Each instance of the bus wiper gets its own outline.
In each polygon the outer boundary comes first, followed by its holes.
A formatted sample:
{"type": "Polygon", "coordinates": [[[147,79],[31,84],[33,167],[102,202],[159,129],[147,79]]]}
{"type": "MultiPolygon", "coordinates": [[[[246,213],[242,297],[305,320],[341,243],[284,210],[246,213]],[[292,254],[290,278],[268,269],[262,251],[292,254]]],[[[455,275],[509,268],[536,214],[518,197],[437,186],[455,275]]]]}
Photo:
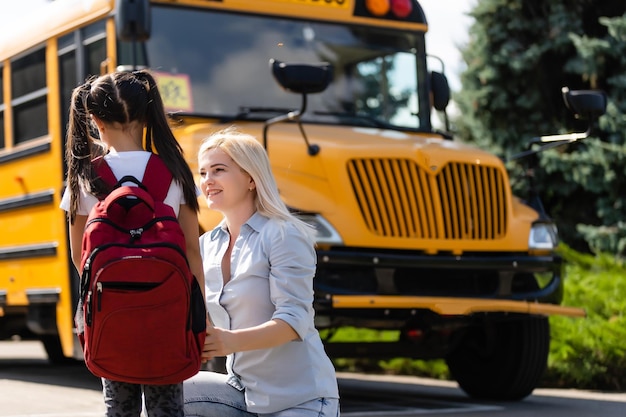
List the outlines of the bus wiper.
{"type": "Polygon", "coordinates": [[[367,124],[374,127],[388,129],[398,129],[398,127],[388,123],[380,120],[368,115],[359,114],[351,112],[339,112],[319,111],[315,111],[314,114],[316,115],[329,116],[333,116],[341,118],[346,118],[359,121],[360,123],[367,124]]]}

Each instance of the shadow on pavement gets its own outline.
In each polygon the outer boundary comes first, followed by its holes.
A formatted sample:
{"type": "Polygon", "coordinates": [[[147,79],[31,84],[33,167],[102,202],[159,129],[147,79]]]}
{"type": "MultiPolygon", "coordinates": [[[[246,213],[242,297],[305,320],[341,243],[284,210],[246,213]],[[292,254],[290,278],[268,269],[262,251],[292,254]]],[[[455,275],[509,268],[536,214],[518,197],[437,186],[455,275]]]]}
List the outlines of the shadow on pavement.
{"type": "Polygon", "coordinates": [[[0,379],[10,380],[68,387],[73,388],[91,389],[99,391],[102,389],[100,379],[90,373],[82,361],[76,361],[69,364],[58,365],[52,364],[46,359],[0,359],[0,379]]]}

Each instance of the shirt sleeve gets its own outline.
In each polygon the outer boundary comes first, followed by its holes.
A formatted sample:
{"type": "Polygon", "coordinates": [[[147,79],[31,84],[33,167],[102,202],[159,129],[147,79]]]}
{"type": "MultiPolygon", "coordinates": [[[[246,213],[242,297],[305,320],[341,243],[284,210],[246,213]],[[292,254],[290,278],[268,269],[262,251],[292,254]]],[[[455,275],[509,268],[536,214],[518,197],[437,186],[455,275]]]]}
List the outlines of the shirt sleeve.
{"type": "MultiPolygon", "coordinates": [[[[81,215],[85,216],[89,215],[91,209],[98,201],[96,197],[84,191],[81,186],[79,200],[79,206],[77,211],[77,215],[81,215]]],[[[68,188],[66,188],[61,199],[60,208],[69,213],[70,207],[70,193],[68,188]]]]}
{"type": "Polygon", "coordinates": [[[185,200],[181,184],[176,180],[172,180],[165,199],[164,198],[164,203],[168,205],[174,209],[176,216],[178,216],[180,209],[180,205],[185,204],[185,200]]]}
{"type": "Polygon", "coordinates": [[[285,224],[280,227],[271,227],[272,231],[266,242],[270,246],[266,248],[269,258],[270,270],[269,283],[272,302],[275,306],[275,311],[272,318],[282,320],[289,324],[296,332],[301,340],[305,338],[313,318],[313,279],[316,267],[316,257],[314,247],[306,237],[292,224],[285,224]]]}
{"type": "Polygon", "coordinates": [[[66,187],[63,193],[59,207],[63,210],[67,212],[69,212],[70,208],[70,202],[69,189],[66,187]]]}

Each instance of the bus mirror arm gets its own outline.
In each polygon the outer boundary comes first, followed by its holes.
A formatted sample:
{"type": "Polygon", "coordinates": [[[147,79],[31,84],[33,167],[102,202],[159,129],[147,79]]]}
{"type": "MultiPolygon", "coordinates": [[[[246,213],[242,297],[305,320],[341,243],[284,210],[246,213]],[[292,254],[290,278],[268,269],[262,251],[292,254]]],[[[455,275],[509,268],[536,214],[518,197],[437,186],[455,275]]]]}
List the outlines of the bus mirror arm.
{"type": "Polygon", "coordinates": [[[589,137],[592,131],[591,125],[585,132],[564,134],[560,135],[554,135],[535,137],[531,139],[526,150],[518,153],[510,157],[505,161],[511,161],[524,158],[533,155],[537,154],[546,150],[558,147],[567,144],[573,143],[589,137]],[[531,149],[533,144],[544,144],[538,148],[531,149]]]}
{"type": "Polygon", "coordinates": [[[314,156],[318,154],[320,150],[319,146],[315,144],[310,144],[300,119],[301,115],[306,111],[307,103],[307,98],[306,93],[302,93],[302,104],[300,110],[290,112],[270,119],[265,122],[263,132],[263,144],[267,153],[267,133],[271,125],[285,121],[295,121],[297,124],[306,144],[308,153],[310,156],[314,156]]]}
{"type": "Polygon", "coordinates": [[[305,64],[285,63],[274,59],[269,59],[269,66],[275,79],[284,90],[302,95],[302,104],[299,110],[275,117],[266,121],[263,130],[263,145],[268,152],[267,143],[268,139],[267,134],[269,127],[274,124],[285,121],[295,121],[297,124],[307,146],[307,151],[310,156],[316,156],[320,151],[319,145],[314,144],[310,144],[303,127],[301,120],[301,116],[305,113],[307,106],[307,94],[318,93],[324,91],[333,79],[333,67],[329,63],[309,64],[305,64]]]}
{"type": "Polygon", "coordinates": [[[576,118],[588,120],[588,126],[585,132],[579,132],[535,137],[530,140],[525,150],[508,158],[503,162],[526,159],[526,167],[524,171],[524,176],[528,184],[528,194],[526,199],[530,206],[536,209],[542,219],[548,219],[547,215],[535,184],[535,171],[539,163],[538,154],[546,150],[558,147],[563,145],[577,142],[589,137],[593,132],[599,117],[606,112],[607,96],[603,91],[595,90],[579,90],[571,91],[565,86],[562,91],[564,101],[567,108],[573,112],[576,118]],[[542,145],[533,149],[534,144],[542,145]]]}
{"type": "Polygon", "coordinates": [[[583,140],[591,135],[598,119],[602,115],[606,112],[607,100],[606,92],[598,90],[570,90],[566,87],[562,87],[562,93],[563,99],[567,108],[574,113],[574,116],[578,119],[588,120],[588,126],[586,132],[577,132],[564,134],[541,136],[532,138],[529,142],[526,150],[512,156],[506,160],[507,162],[523,158],[534,155],[549,149],[583,140]],[[532,150],[534,144],[544,144],[541,146],[532,150]]]}

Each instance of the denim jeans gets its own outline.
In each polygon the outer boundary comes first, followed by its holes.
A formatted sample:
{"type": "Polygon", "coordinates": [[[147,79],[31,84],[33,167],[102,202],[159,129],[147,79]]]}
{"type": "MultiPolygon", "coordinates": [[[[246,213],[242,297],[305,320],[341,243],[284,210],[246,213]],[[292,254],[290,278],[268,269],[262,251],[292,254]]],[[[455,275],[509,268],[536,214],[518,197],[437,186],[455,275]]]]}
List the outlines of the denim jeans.
{"type": "Polygon", "coordinates": [[[339,417],[339,403],[338,399],[330,398],[317,398],[291,408],[273,413],[265,414],[259,414],[259,417],[339,417]]]}
{"type": "Polygon", "coordinates": [[[245,402],[244,393],[227,384],[228,375],[205,371],[201,371],[199,374],[184,382],[184,408],[186,417],[212,417],[216,416],[223,417],[339,417],[339,400],[332,398],[318,398],[290,408],[285,410],[267,414],[248,413],[245,402]]]}

